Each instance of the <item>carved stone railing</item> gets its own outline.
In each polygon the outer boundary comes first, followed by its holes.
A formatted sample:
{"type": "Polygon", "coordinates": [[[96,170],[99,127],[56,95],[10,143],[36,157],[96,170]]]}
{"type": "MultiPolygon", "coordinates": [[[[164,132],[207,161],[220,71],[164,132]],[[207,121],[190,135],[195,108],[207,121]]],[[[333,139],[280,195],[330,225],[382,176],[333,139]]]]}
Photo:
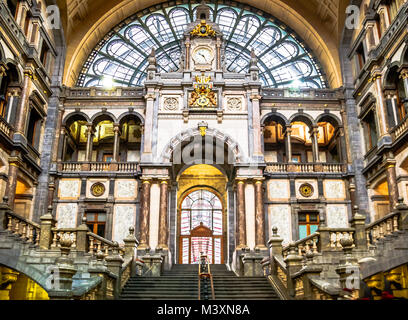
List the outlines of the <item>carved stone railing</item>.
{"type": "Polygon", "coordinates": [[[90,88],[74,87],[72,88],[65,88],[65,96],[68,98],[80,98],[111,97],[143,97],[143,88],[127,88],[117,87],[109,90],[102,88],[96,88],[94,87],[90,88]]]}
{"type": "Polygon", "coordinates": [[[330,248],[334,250],[338,250],[340,251],[342,250],[342,246],[340,242],[343,239],[348,238],[353,240],[353,243],[351,247],[355,248],[354,239],[354,233],[355,233],[354,229],[350,228],[342,228],[338,229],[334,229],[329,231],[330,237],[329,235],[330,243],[330,248]]]}
{"type": "Polygon", "coordinates": [[[0,131],[4,133],[5,135],[11,139],[13,135],[13,129],[7,122],[3,117],[0,117],[0,131]]]}
{"type": "MultiPolygon", "coordinates": [[[[104,253],[106,257],[108,255],[110,250],[111,250],[118,245],[117,244],[91,232],[87,232],[88,246],[88,253],[91,254],[96,254],[100,251],[104,253]]],[[[124,252],[123,248],[119,248],[119,253],[123,258],[124,252]]]]}
{"type": "Polygon", "coordinates": [[[303,173],[333,173],[338,174],[347,172],[347,168],[345,164],[337,163],[267,163],[267,166],[265,170],[266,173],[286,173],[290,172],[303,173]]]}
{"type": "Polygon", "coordinates": [[[367,243],[374,244],[379,240],[384,238],[385,236],[390,235],[400,230],[400,212],[396,211],[391,213],[380,219],[372,223],[366,227],[366,231],[367,243]]]}
{"type": "Polygon", "coordinates": [[[5,214],[7,223],[6,230],[15,235],[19,237],[24,241],[31,243],[37,246],[39,245],[40,235],[40,230],[41,230],[39,225],[33,222],[29,221],[22,217],[16,214],[9,211],[5,214]]]}
{"type": "MultiPolygon", "coordinates": [[[[294,245],[299,256],[305,257],[305,256],[308,251],[312,251],[314,253],[319,253],[319,249],[318,247],[320,234],[317,232],[305,238],[299,240],[292,244],[294,245]]],[[[290,245],[285,247],[284,247],[282,251],[283,257],[286,258],[289,254],[290,249],[290,245]]]]}
{"type": "Polygon", "coordinates": [[[391,135],[393,139],[393,141],[397,140],[400,137],[405,133],[408,131],[408,116],[406,116],[401,123],[397,126],[391,131],[391,135]]]}
{"type": "Polygon", "coordinates": [[[110,163],[104,162],[64,162],[59,164],[59,171],[64,172],[110,172],[133,173],[137,173],[139,170],[139,162],[114,162],[110,163]]]}
{"type": "Polygon", "coordinates": [[[71,249],[75,249],[77,245],[77,229],[75,228],[63,228],[59,229],[57,228],[53,228],[51,229],[52,233],[52,240],[51,247],[52,249],[61,248],[60,239],[62,239],[63,235],[67,235],[71,238],[72,242],[71,249]]]}

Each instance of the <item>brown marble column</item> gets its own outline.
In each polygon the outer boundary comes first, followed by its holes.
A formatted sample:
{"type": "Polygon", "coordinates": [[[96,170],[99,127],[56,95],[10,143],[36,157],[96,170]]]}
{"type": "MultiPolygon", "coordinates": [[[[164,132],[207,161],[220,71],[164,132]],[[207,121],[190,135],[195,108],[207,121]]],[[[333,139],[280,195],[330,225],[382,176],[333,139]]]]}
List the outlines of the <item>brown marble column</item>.
{"type": "Polygon", "coordinates": [[[266,249],[265,230],[264,204],[263,201],[263,179],[255,180],[255,218],[256,244],[256,248],[262,249],[266,249]]]}
{"type": "Polygon", "coordinates": [[[245,180],[237,180],[237,215],[237,224],[238,228],[237,241],[237,249],[247,248],[246,239],[246,219],[245,196],[245,180]]]}
{"type": "Polygon", "coordinates": [[[9,163],[8,180],[6,186],[5,192],[5,196],[9,197],[8,198],[8,204],[11,209],[14,209],[14,203],[16,191],[17,181],[17,177],[19,165],[18,161],[11,161],[11,159],[9,163]]]}
{"type": "Polygon", "coordinates": [[[396,174],[395,162],[388,162],[386,165],[386,172],[388,188],[390,205],[390,210],[393,211],[395,207],[398,203],[399,194],[398,185],[396,174]]]}
{"type": "Polygon", "coordinates": [[[26,120],[28,112],[29,100],[29,95],[31,90],[33,73],[30,71],[25,71],[24,74],[24,82],[20,102],[19,100],[19,105],[16,122],[15,129],[16,129],[15,133],[20,134],[25,136],[24,127],[25,129],[26,120]]]}
{"type": "Polygon", "coordinates": [[[160,202],[159,225],[159,240],[158,242],[160,247],[164,249],[168,249],[168,236],[169,232],[168,227],[168,214],[167,216],[168,210],[168,181],[166,180],[162,180],[160,186],[160,202]]]}
{"type": "Polygon", "coordinates": [[[141,199],[140,222],[140,240],[139,249],[144,249],[149,248],[149,244],[150,210],[150,202],[151,184],[151,180],[146,179],[142,179],[142,190],[141,199]]]}

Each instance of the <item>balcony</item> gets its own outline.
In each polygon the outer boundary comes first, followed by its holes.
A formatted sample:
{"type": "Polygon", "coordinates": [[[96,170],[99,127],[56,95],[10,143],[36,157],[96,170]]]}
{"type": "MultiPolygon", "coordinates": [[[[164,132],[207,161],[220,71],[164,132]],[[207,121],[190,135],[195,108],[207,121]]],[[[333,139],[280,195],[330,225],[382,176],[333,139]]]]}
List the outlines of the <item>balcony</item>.
{"type": "Polygon", "coordinates": [[[340,174],[347,173],[347,165],[339,163],[267,163],[266,170],[265,168],[265,173],[273,174],[276,173],[317,173],[336,174],[340,174]]]}
{"type": "Polygon", "coordinates": [[[90,172],[96,172],[94,173],[103,172],[131,173],[137,174],[140,170],[138,162],[110,162],[112,163],[104,162],[64,162],[58,164],[58,171],[64,173],[90,172]]]}
{"type": "Polygon", "coordinates": [[[0,132],[4,134],[6,136],[11,139],[13,138],[14,131],[13,129],[3,117],[0,117],[0,132]]]}
{"type": "Polygon", "coordinates": [[[408,116],[406,116],[402,121],[402,122],[395,127],[391,132],[391,135],[394,142],[400,138],[408,132],[408,116]]]}
{"type": "Polygon", "coordinates": [[[338,99],[342,97],[342,93],[338,90],[324,89],[290,89],[268,88],[262,89],[262,94],[263,98],[268,99],[293,98],[309,99],[320,100],[329,100],[338,99]]]}

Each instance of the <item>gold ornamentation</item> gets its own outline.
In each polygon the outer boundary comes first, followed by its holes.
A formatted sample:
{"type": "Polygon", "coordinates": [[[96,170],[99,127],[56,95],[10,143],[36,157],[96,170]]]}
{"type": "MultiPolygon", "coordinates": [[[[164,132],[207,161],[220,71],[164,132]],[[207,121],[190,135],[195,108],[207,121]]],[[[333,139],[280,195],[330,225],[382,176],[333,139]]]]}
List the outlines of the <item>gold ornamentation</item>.
{"type": "Polygon", "coordinates": [[[101,183],[100,182],[93,184],[91,187],[91,191],[92,195],[96,197],[100,197],[104,194],[106,189],[104,185],[104,184],[101,183]]]}
{"type": "Polygon", "coordinates": [[[191,32],[192,37],[193,36],[206,37],[211,36],[209,37],[214,37],[216,36],[216,32],[213,30],[211,26],[206,23],[206,20],[201,20],[201,23],[194,28],[191,32]]]}
{"type": "Polygon", "coordinates": [[[199,130],[202,137],[203,135],[203,138],[206,134],[207,128],[208,130],[208,125],[207,123],[203,121],[204,122],[200,122],[198,125],[199,130]]]}
{"type": "Polygon", "coordinates": [[[300,194],[304,197],[310,197],[314,194],[314,190],[313,186],[307,183],[303,184],[302,184],[299,189],[300,194]]]}
{"type": "Polygon", "coordinates": [[[209,107],[215,107],[217,104],[217,99],[215,94],[212,90],[213,88],[213,84],[211,81],[211,76],[206,77],[204,74],[200,76],[196,76],[196,81],[194,84],[194,91],[191,95],[189,102],[189,107],[202,107],[200,108],[209,107]]]}

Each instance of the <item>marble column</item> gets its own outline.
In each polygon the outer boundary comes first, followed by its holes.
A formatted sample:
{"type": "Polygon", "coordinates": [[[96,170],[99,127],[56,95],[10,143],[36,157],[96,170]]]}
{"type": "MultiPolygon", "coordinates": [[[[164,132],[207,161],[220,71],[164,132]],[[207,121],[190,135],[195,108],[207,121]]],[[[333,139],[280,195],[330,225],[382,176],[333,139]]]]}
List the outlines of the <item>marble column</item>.
{"type": "Polygon", "coordinates": [[[168,198],[169,200],[168,192],[169,194],[168,181],[166,180],[162,180],[160,186],[160,202],[159,225],[159,247],[163,248],[164,249],[168,249],[168,237],[169,233],[168,226],[168,198]]]}
{"type": "Polygon", "coordinates": [[[397,178],[396,174],[395,161],[396,160],[389,160],[387,164],[386,165],[386,172],[388,188],[389,197],[390,205],[390,210],[393,211],[395,207],[398,203],[399,194],[397,178]]]}
{"type": "Polygon", "coordinates": [[[262,152],[261,139],[261,129],[260,122],[261,124],[260,115],[260,102],[261,96],[259,95],[253,95],[251,96],[252,104],[252,115],[253,137],[253,155],[256,159],[263,156],[262,152]]]}
{"type": "Polygon", "coordinates": [[[317,126],[312,128],[312,132],[311,136],[312,144],[313,162],[316,163],[320,162],[319,150],[318,143],[318,128],[317,126]]]}
{"type": "Polygon", "coordinates": [[[237,237],[237,248],[240,249],[245,248],[247,247],[246,240],[246,218],[245,195],[245,180],[237,180],[237,228],[238,232],[237,237]]]}
{"type": "Polygon", "coordinates": [[[382,77],[382,73],[378,70],[374,70],[372,80],[375,86],[377,93],[378,100],[377,107],[377,111],[379,123],[380,135],[380,139],[384,136],[389,136],[388,129],[389,131],[388,121],[386,111],[385,103],[385,99],[381,81],[382,77]]]}
{"type": "Polygon", "coordinates": [[[140,214],[140,222],[139,226],[140,230],[140,240],[139,249],[145,249],[149,248],[149,244],[150,210],[150,202],[151,184],[151,180],[147,179],[142,179],[141,207],[140,214]]]}
{"type": "Polygon", "coordinates": [[[292,151],[291,140],[291,136],[292,130],[291,125],[287,125],[289,126],[286,126],[286,130],[285,134],[286,140],[285,146],[286,148],[285,152],[286,150],[287,163],[291,163],[292,161],[292,151]]]}
{"type": "Polygon", "coordinates": [[[259,179],[255,181],[255,225],[256,237],[255,236],[256,243],[256,248],[262,249],[266,249],[265,228],[265,217],[264,212],[263,193],[264,195],[263,186],[263,179],[259,179]]]}
{"type": "Polygon", "coordinates": [[[19,102],[19,106],[18,111],[15,128],[16,129],[15,134],[19,134],[25,136],[24,128],[25,128],[27,114],[28,114],[29,99],[29,95],[31,90],[33,73],[30,71],[25,71],[24,74],[24,82],[20,101],[19,102]]]}
{"type": "Polygon", "coordinates": [[[92,160],[93,142],[94,133],[94,129],[92,124],[87,124],[87,141],[86,152],[86,156],[85,160],[88,162],[91,162],[92,160]]]}
{"type": "Polygon", "coordinates": [[[9,166],[8,176],[8,180],[6,185],[5,194],[8,198],[8,204],[11,209],[14,209],[14,204],[16,192],[17,182],[17,177],[19,166],[19,165],[18,161],[10,161],[9,166]]]}
{"type": "Polygon", "coordinates": [[[113,157],[113,162],[119,162],[120,159],[119,158],[120,140],[120,129],[119,124],[114,124],[114,138],[113,157]]]}

